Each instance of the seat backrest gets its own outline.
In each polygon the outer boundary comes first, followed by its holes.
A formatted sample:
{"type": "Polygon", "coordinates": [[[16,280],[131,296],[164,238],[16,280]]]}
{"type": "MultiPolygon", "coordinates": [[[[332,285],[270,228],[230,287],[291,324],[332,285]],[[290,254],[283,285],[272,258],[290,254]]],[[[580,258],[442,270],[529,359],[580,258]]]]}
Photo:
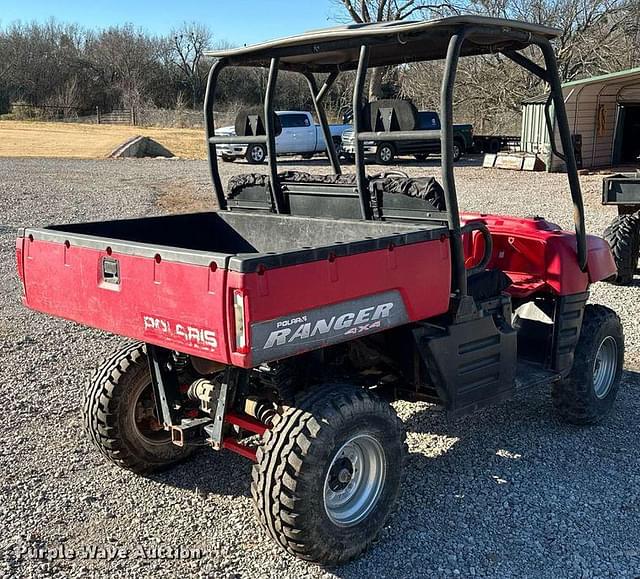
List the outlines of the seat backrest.
{"type": "Polygon", "coordinates": [[[379,177],[370,178],[370,188],[376,212],[378,218],[385,221],[430,221],[442,219],[446,220],[444,197],[444,192],[440,185],[434,177],[413,178],[401,175],[383,175],[379,177]]]}
{"type": "Polygon", "coordinates": [[[287,204],[292,215],[315,217],[326,217],[340,219],[361,219],[361,210],[355,175],[320,175],[294,171],[288,171],[281,174],[281,185],[287,204]]]}
{"type": "Polygon", "coordinates": [[[384,132],[403,131],[411,131],[415,129],[417,125],[418,112],[414,105],[408,100],[396,99],[385,99],[367,103],[362,111],[362,131],[384,132]]]}
{"type": "MultiPolygon", "coordinates": [[[[296,171],[286,171],[279,174],[281,187],[286,207],[292,215],[315,217],[327,217],[339,219],[359,219],[361,215],[360,203],[354,175],[317,175],[296,171]]],[[[230,210],[273,212],[274,208],[270,194],[268,175],[250,173],[233,176],[229,179],[227,190],[227,205],[230,210]]]]}
{"type": "MultiPolygon", "coordinates": [[[[257,136],[266,134],[264,110],[257,107],[240,110],[236,117],[235,124],[235,132],[237,136],[257,136]]],[[[278,116],[274,112],[273,117],[274,127],[276,136],[282,132],[282,126],[278,116]]]]}
{"type": "Polygon", "coordinates": [[[227,205],[230,210],[252,211],[265,212],[273,212],[273,205],[270,194],[268,184],[268,176],[263,174],[250,173],[232,176],[229,180],[227,190],[227,205]]]}

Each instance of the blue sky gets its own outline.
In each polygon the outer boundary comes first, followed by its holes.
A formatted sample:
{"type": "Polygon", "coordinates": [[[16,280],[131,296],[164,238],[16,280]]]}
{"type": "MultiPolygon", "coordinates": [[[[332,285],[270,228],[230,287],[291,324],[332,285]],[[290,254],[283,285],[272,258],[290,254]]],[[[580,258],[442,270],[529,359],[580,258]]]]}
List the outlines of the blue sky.
{"type": "Polygon", "coordinates": [[[334,25],[337,11],[331,0],[127,0],[73,0],[62,2],[39,0],[0,0],[0,25],[6,25],[13,21],[45,21],[52,17],[61,22],[75,22],[88,27],[103,27],[130,22],[152,33],[164,33],[185,21],[198,21],[208,24],[217,38],[238,45],[253,43],[268,39],[302,32],[309,29],[334,25]]]}

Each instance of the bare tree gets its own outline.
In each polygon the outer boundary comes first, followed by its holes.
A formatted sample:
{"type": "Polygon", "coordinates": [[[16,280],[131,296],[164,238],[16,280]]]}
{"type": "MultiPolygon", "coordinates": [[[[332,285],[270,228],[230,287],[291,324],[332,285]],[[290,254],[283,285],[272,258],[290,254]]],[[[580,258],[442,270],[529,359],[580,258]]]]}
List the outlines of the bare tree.
{"type": "Polygon", "coordinates": [[[591,74],[624,68],[628,53],[619,49],[626,44],[633,21],[637,25],[640,14],[640,3],[636,0],[472,0],[467,7],[472,11],[498,17],[532,22],[558,28],[561,33],[555,44],[561,77],[565,82],[591,74]]]}
{"type": "MultiPolygon", "coordinates": [[[[640,63],[638,51],[640,4],[637,0],[471,0],[466,7],[467,12],[517,20],[522,20],[559,28],[560,37],[554,42],[562,80],[567,81],[635,66],[640,63]]],[[[454,100],[457,119],[473,122],[479,132],[509,132],[518,130],[522,100],[546,90],[545,84],[500,54],[463,59],[459,65],[454,100]]],[[[420,63],[404,67],[401,72],[401,94],[424,107],[437,107],[439,103],[438,91],[442,70],[440,63],[420,63]]],[[[541,54],[537,49],[529,48],[525,53],[534,60],[541,63],[541,54]]]]}
{"type": "MultiPolygon", "coordinates": [[[[457,3],[447,1],[432,3],[415,0],[333,0],[345,12],[352,21],[359,24],[403,20],[415,16],[430,17],[458,11],[457,3]]],[[[386,71],[385,67],[377,67],[370,70],[369,87],[369,100],[381,99],[383,95],[383,81],[386,71]]]]}
{"type": "Polygon", "coordinates": [[[189,87],[194,108],[203,96],[207,71],[204,62],[204,52],[210,48],[213,36],[211,30],[203,24],[193,22],[184,24],[178,29],[171,32],[171,51],[174,63],[181,75],[181,81],[189,87]]]}

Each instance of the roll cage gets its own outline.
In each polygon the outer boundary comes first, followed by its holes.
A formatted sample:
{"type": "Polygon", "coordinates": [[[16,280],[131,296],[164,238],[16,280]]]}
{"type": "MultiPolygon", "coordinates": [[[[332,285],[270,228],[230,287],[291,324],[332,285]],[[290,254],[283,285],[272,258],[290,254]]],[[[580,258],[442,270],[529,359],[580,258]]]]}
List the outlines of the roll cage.
{"type": "Polygon", "coordinates": [[[216,59],[208,76],[204,109],[209,166],[219,207],[226,210],[227,204],[220,176],[216,151],[217,144],[262,144],[267,148],[270,192],[276,213],[287,213],[278,172],[275,143],[274,97],[279,70],[298,72],[306,78],[319,122],[323,132],[332,169],[337,176],[342,172],[322,102],[332,85],[343,71],[356,70],[353,98],[353,128],[356,145],[355,156],[356,181],[362,220],[372,220],[373,212],[367,186],[366,166],[363,145],[365,141],[396,141],[420,139],[422,131],[363,130],[364,88],[367,70],[372,67],[404,64],[412,62],[444,59],[444,72],[441,87],[441,173],[446,205],[446,216],[450,235],[452,266],[452,289],[460,298],[467,295],[467,273],[465,269],[461,228],[453,165],[453,92],[459,57],[496,53],[500,53],[547,83],[550,91],[545,113],[553,151],[565,162],[574,211],[578,263],[582,272],[587,270],[587,248],[583,202],[566,111],[554,52],[550,42],[560,32],[552,28],[515,21],[475,16],[461,16],[421,22],[394,22],[349,26],[317,31],[253,46],[207,54],[216,59]],[[264,134],[215,136],[214,111],[214,95],[220,72],[230,66],[251,66],[269,68],[264,104],[264,134]],[[529,46],[538,46],[543,56],[544,68],[519,51],[529,46]],[[552,129],[550,108],[553,104],[563,152],[559,152],[552,129]],[[322,86],[318,88],[315,73],[328,74],[322,86]]]}

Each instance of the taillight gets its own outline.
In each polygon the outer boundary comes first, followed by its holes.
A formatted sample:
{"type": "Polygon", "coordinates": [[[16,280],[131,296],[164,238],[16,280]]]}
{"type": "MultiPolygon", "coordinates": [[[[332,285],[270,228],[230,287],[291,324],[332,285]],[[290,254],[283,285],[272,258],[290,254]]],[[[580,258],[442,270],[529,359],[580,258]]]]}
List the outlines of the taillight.
{"type": "Polygon", "coordinates": [[[25,239],[22,237],[16,239],[16,263],[18,276],[20,280],[22,289],[22,294],[24,298],[26,294],[24,271],[23,248],[25,239]]]}
{"type": "Polygon", "coordinates": [[[242,290],[237,289],[233,291],[233,302],[235,341],[235,350],[240,353],[246,353],[249,351],[248,344],[248,339],[246,326],[245,295],[242,290]]]}

